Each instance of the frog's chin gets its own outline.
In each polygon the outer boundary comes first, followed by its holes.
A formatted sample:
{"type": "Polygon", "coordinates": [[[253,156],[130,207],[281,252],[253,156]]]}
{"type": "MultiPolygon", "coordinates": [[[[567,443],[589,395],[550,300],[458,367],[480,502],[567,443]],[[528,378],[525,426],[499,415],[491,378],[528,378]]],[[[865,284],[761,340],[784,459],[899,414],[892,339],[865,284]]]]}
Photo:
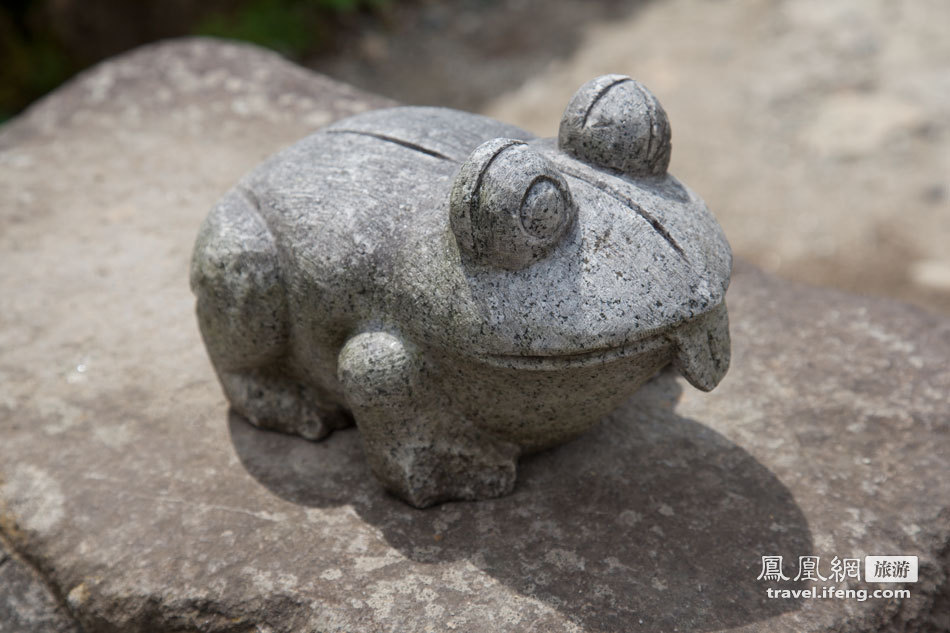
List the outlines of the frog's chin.
{"type": "Polygon", "coordinates": [[[607,346],[578,351],[553,351],[536,354],[498,354],[481,357],[484,362],[493,366],[515,370],[540,371],[559,371],[577,368],[594,367],[627,359],[631,359],[647,354],[657,354],[668,353],[669,340],[661,334],[643,339],[611,346],[607,346]]]}

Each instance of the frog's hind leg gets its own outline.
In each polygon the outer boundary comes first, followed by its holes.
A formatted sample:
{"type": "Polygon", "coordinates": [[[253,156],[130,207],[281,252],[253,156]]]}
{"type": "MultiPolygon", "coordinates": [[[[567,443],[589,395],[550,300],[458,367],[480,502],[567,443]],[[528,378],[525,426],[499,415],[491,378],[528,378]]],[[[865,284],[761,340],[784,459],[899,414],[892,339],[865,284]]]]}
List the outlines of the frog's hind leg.
{"type": "Polygon", "coordinates": [[[257,209],[256,201],[249,193],[235,189],[222,199],[211,212],[200,230],[192,260],[191,285],[197,297],[197,315],[202,336],[225,393],[234,410],[259,427],[302,436],[309,439],[320,439],[334,429],[349,424],[349,417],[340,406],[322,404],[312,388],[290,371],[284,362],[290,337],[287,302],[281,277],[275,241],[257,209]]]}
{"type": "Polygon", "coordinates": [[[313,390],[300,381],[295,380],[293,376],[279,365],[275,364],[266,367],[229,371],[219,371],[219,376],[224,390],[234,409],[257,427],[300,436],[312,440],[319,440],[327,436],[332,430],[350,425],[351,419],[348,413],[340,407],[323,407],[313,390]]]}

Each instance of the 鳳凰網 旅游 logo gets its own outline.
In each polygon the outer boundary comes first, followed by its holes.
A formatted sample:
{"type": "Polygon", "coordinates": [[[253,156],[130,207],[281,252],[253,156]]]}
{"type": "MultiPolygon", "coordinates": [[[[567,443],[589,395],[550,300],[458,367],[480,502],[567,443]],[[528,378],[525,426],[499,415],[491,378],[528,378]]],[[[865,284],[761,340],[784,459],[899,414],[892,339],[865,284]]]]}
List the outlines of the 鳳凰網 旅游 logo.
{"type": "Polygon", "coordinates": [[[910,598],[910,589],[870,589],[855,587],[862,580],[866,583],[912,583],[918,581],[918,557],[913,555],[882,555],[858,557],[844,557],[834,556],[824,562],[819,555],[798,556],[797,566],[793,561],[786,565],[782,555],[762,555],[761,567],[757,580],[778,583],[812,581],[812,586],[767,587],[768,598],[801,599],[854,599],[862,601],[872,598],[910,598]],[[813,583],[825,583],[821,587],[813,583]],[[833,583],[841,583],[843,587],[833,583]]]}
{"type": "Polygon", "coordinates": [[[862,580],[861,568],[863,561],[864,573],[863,579],[867,582],[887,583],[918,582],[918,557],[914,555],[890,555],[866,556],[862,558],[841,558],[837,556],[832,557],[825,567],[821,562],[821,557],[813,555],[799,556],[797,565],[786,574],[787,569],[782,555],[762,555],[761,560],[761,571],[756,579],[770,581],[831,581],[842,582],[850,578],[862,580]],[[794,577],[789,574],[795,573],[794,577]]]}

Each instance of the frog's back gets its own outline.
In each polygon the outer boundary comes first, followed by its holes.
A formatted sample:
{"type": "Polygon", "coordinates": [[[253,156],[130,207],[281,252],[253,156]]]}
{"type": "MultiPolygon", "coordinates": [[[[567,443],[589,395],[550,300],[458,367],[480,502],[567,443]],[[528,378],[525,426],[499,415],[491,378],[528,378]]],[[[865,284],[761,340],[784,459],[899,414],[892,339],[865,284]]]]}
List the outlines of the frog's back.
{"type": "Polygon", "coordinates": [[[533,137],[521,129],[481,116],[443,108],[421,107],[399,107],[369,112],[342,120],[307,137],[275,155],[256,169],[243,181],[242,186],[252,191],[260,201],[265,218],[277,233],[285,230],[300,231],[310,218],[320,224],[313,229],[338,230],[376,224],[380,216],[407,221],[423,206],[429,207],[444,195],[459,166],[480,143],[498,137],[528,139],[533,137]]]}
{"type": "Polygon", "coordinates": [[[252,172],[237,186],[255,197],[261,214],[275,238],[284,260],[313,262],[322,270],[306,271],[312,277],[322,278],[344,269],[363,279],[382,271],[389,258],[387,251],[405,242],[402,233],[427,220],[422,216],[443,205],[455,173],[474,148],[484,141],[501,136],[524,139],[533,137],[521,129],[481,116],[443,108],[421,107],[402,107],[368,112],[338,122],[307,137],[271,157],[252,172]]]}
{"type": "Polygon", "coordinates": [[[426,221],[426,214],[442,207],[460,164],[484,141],[501,136],[526,140],[533,136],[518,128],[481,116],[443,108],[419,107],[400,107],[368,112],[338,122],[311,135],[271,157],[251,173],[238,186],[255,198],[260,212],[275,239],[288,268],[306,262],[317,268],[300,272],[311,278],[323,278],[344,270],[363,280],[385,271],[390,249],[405,243],[402,233],[426,221]]]}
{"type": "Polygon", "coordinates": [[[252,200],[273,238],[292,323],[293,353],[305,359],[296,364],[320,383],[326,383],[335,373],[335,357],[339,343],[361,320],[374,319],[380,306],[380,291],[392,280],[402,247],[409,241],[407,233],[448,219],[444,212],[451,183],[461,163],[484,141],[502,136],[530,140],[530,133],[485,117],[441,108],[402,107],[359,114],[312,134],[268,159],[240,182],[237,188],[252,200]]]}

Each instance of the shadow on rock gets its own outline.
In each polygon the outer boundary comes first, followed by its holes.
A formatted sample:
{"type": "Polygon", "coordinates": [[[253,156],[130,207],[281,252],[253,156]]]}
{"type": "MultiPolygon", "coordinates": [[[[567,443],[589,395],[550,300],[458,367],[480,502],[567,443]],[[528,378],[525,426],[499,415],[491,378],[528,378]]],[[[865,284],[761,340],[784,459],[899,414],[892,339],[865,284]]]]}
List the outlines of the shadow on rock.
{"type": "MultiPolygon", "coordinates": [[[[351,504],[364,520],[380,529],[393,547],[417,562],[435,563],[465,559],[522,594],[552,605],[585,629],[606,632],[635,630],[715,630],[759,621],[799,607],[798,601],[766,598],[767,583],[757,580],[764,555],[783,555],[787,575],[799,556],[810,554],[813,548],[806,520],[788,490],[757,459],[701,423],[677,416],[673,410],[681,388],[668,372],[650,382],[622,408],[576,442],[521,460],[518,485],[513,495],[497,500],[445,504],[420,511],[381,491],[364,461],[355,430],[343,431],[318,444],[255,429],[236,414],[230,417],[231,437],[240,459],[251,475],[276,494],[292,502],[309,506],[351,504]]],[[[785,582],[782,588],[795,588],[797,583],[785,582]]]]}

